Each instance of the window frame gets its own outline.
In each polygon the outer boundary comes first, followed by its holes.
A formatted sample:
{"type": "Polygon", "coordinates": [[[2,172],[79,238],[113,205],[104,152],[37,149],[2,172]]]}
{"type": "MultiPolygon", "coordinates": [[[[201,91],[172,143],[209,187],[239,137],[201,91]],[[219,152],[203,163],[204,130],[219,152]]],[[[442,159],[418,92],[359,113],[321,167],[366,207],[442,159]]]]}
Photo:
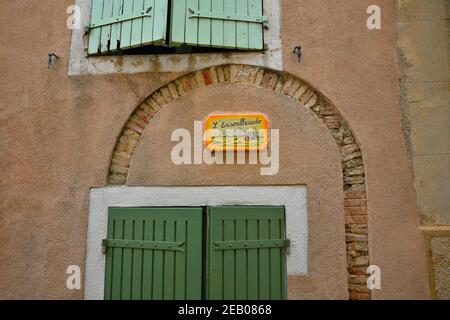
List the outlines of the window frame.
{"type": "Polygon", "coordinates": [[[264,42],[267,50],[261,51],[235,51],[203,53],[165,54],[131,55],[125,51],[119,55],[101,55],[87,56],[87,47],[89,36],[85,32],[84,27],[90,19],[92,0],[75,0],[75,5],[79,6],[81,14],[81,29],[72,30],[68,71],[69,76],[110,74],[123,73],[130,74],[148,72],[190,72],[220,64],[249,64],[281,71],[283,68],[281,38],[281,0],[264,0],[264,13],[269,19],[269,28],[264,30],[264,42]]]}

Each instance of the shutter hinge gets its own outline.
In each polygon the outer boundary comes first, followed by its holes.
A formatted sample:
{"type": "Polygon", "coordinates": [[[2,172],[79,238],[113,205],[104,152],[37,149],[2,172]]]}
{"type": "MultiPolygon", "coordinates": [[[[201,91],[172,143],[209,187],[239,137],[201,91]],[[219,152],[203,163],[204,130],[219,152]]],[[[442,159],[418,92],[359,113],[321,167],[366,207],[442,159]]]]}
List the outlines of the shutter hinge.
{"type": "Polygon", "coordinates": [[[214,242],[214,250],[228,250],[249,249],[255,249],[278,248],[283,248],[290,247],[291,242],[287,238],[286,240],[278,239],[271,240],[253,240],[231,241],[218,241],[214,242]]]}
{"type": "Polygon", "coordinates": [[[204,18],[221,20],[232,21],[239,21],[246,22],[261,23],[268,26],[268,16],[253,16],[233,14],[220,13],[216,12],[206,12],[195,9],[188,8],[191,13],[190,18],[204,18]]]}
{"type": "Polygon", "coordinates": [[[122,248],[137,249],[156,250],[173,251],[177,251],[184,252],[183,246],[186,242],[177,242],[155,241],[129,240],[113,239],[104,239],[102,242],[102,246],[105,248],[122,248]]]}
{"type": "Polygon", "coordinates": [[[116,17],[111,17],[103,19],[101,19],[97,21],[90,21],[86,24],[86,28],[90,29],[95,28],[101,27],[114,24],[132,20],[140,18],[148,17],[152,17],[153,16],[149,13],[153,8],[151,6],[146,9],[145,9],[138,14],[133,14],[123,15],[116,17]]]}

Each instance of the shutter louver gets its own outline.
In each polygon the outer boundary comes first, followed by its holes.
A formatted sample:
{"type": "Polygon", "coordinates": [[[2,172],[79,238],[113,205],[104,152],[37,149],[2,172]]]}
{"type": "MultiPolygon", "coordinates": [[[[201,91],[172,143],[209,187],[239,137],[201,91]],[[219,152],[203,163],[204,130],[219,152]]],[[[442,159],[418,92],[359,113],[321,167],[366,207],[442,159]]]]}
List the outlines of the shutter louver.
{"type": "Polygon", "coordinates": [[[280,300],[286,298],[286,275],[285,248],[290,243],[285,238],[285,219],[284,208],[280,207],[216,207],[208,209],[208,223],[209,227],[208,236],[208,272],[209,277],[208,290],[208,298],[212,300],[280,300]]]}
{"type": "Polygon", "coordinates": [[[111,52],[152,44],[161,44],[165,42],[167,26],[168,0],[92,0],[92,9],[91,20],[89,23],[89,35],[88,54],[94,54],[111,52]]]}
{"type": "Polygon", "coordinates": [[[186,44],[186,45],[248,50],[264,50],[263,35],[264,23],[267,22],[267,18],[263,16],[263,0],[174,0],[172,4],[171,21],[170,44],[174,46],[186,44]]]}
{"type": "Polygon", "coordinates": [[[147,208],[111,208],[109,212],[108,231],[108,238],[104,242],[107,251],[106,258],[105,300],[200,300],[202,293],[202,208],[147,208]]]}

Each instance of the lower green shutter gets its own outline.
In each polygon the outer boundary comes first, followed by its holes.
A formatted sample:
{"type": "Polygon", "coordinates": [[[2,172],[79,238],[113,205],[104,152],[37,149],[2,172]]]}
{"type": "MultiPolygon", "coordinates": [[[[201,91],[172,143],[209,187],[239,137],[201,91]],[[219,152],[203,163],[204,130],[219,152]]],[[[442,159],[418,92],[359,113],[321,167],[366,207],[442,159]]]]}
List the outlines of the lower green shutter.
{"type": "Polygon", "coordinates": [[[89,31],[89,36],[88,53],[91,54],[103,53],[143,46],[150,44],[161,44],[165,42],[167,26],[168,0],[92,0],[91,20],[88,25],[89,31]]]}
{"type": "Polygon", "coordinates": [[[285,213],[283,207],[214,207],[208,209],[208,284],[207,294],[209,299],[214,300],[278,300],[286,298],[286,276],[285,247],[289,245],[289,241],[285,237],[285,213]]]}
{"type": "Polygon", "coordinates": [[[108,238],[104,242],[107,251],[106,258],[105,300],[183,300],[188,299],[199,300],[202,296],[202,208],[111,208],[109,212],[108,231],[108,238]]]}

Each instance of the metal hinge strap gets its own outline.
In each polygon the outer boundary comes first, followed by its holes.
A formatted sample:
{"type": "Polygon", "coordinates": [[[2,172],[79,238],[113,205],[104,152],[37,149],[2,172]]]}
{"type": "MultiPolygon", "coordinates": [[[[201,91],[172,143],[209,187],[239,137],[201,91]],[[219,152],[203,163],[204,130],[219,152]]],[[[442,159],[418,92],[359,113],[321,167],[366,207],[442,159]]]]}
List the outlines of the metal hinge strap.
{"type": "Polygon", "coordinates": [[[139,14],[129,15],[123,15],[116,17],[111,17],[99,20],[100,21],[92,21],[88,22],[87,27],[90,28],[96,28],[123,22],[145,17],[149,17],[153,16],[149,13],[152,9],[152,5],[150,7],[144,10],[139,14]]]}
{"type": "Polygon", "coordinates": [[[152,241],[130,240],[108,239],[104,239],[102,242],[102,246],[106,248],[121,248],[140,249],[155,250],[178,251],[184,252],[183,246],[185,242],[172,242],[152,241]]]}
{"type": "Polygon", "coordinates": [[[254,249],[277,248],[281,248],[290,247],[290,240],[274,239],[272,240],[254,240],[232,241],[218,241],[214,242],[214,250],[227,250],[248,249],[254,249]]]}
{"type": "Polygon", "coordinates": [[[205,18],[221,20],[234,21],[250,22],[257,23],[267,23],[268,21],[268,17],[266,16],[251,16],[235,14],[230,14],[214,12],[205,12],[194,9],[189,8],[188,10],[192,13],[191,14],[190,18],[205,18]]]}

